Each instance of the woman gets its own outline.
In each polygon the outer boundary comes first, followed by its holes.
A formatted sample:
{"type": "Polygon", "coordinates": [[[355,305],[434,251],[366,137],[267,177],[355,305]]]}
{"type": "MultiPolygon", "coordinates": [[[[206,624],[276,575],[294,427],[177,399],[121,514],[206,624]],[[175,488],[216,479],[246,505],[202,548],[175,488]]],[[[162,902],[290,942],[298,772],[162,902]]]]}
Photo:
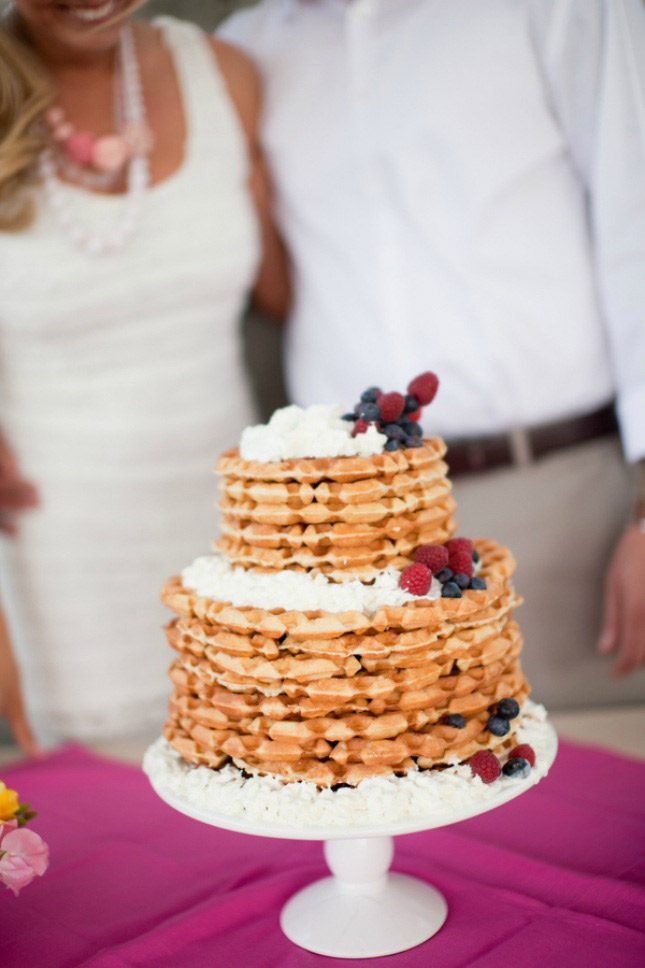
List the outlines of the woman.
{"type": "MultiPolygon", "coordinates": [[[[28,709],[43,740],[71,737],[84,740],[148,731],[161,721],[167,692],[161,606],[155,611],[157,589],[164,576],[205,548],[215,526],[215,484],[209,473],[210,461],[254,416],[241,358],[239,316],[249,292],[266,311],[281,316],[288,301],[284,253],[270,221],[268,184],[256,140],[259,101],[257,80],[247,59],[221,41],[209,39],[195,27],[166,17],[150,25],[131,18],[136,3],[119,0],[14,0],[0,27],[0,412],[0,476],[14,506],[38,505],[20,518],[16,535],[5,541],[2,592],[21,665],[28,709]]],[[[24,716],[15,666],[0,637],[0,707],[26,751],[37,748],[24,716]]]]}

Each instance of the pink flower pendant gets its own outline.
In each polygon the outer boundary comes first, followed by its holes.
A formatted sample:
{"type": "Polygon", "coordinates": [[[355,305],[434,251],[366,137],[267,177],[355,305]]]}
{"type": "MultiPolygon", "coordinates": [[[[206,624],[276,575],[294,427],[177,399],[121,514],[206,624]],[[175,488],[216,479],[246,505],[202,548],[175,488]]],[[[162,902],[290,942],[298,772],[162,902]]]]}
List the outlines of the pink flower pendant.
{"type": "Polygon", "coordinates": [[[70,160],[74,163],[81,166],[89,166],[92,162],[96,138],[90,132],[82,131],[73,131],[63,142],[63,146],[66,153],[70,160]]]}
{"type": "Polygon", "coordinates": [[[128,146],[125,138],[120,135],[108,135],[96,139],[93,148],[91,159],[93,166],[100,171],[113,173],[119,171],[125,164],[129,156],[128,146]]]}

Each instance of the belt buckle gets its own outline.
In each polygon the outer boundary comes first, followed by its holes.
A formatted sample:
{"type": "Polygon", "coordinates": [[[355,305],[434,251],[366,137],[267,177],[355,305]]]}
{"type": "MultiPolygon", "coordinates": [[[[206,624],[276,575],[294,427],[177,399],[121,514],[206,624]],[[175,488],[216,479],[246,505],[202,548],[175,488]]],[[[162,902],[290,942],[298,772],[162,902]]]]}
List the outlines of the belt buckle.
{"type": "Polygon", "coordinates": [[[508,439],[513,462],[517,466],[522,467],[526,467],[533,463],[534,457],[529,433],[526,428],[518,427],[513,427],[508,432],[508,439]]]}

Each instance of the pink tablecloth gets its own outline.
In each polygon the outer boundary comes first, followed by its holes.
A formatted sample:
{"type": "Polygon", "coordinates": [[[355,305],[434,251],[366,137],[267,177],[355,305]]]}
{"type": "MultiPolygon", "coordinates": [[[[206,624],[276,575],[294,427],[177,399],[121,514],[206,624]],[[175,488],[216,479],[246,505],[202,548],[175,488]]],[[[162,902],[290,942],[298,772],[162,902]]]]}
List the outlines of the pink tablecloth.
{"type": "Polygon", "coordinates": [[[16,898],[7,890],[0,891],[0,965],[4,968],[122,968],[141,965],[169,968],[301,968],[376,963],[379,967],[520,968],[527,966],[613,968],[645,965],[645,764],[564,742],[551,775],[536,788],[503,808],[451,827],[397,838],[394,868],[430,880],[445,894],[450,908],[447,923],[432,940],[406,953],[364,963],[323,958],[294,947],[280,934],[278,909],[295,890],[326,873],[320,844],[255,838],[210,828],[176,813],[156,798],[140,770],[96,757],[78,748],[67,748],[38,763],[23,763],[0,772],[4,780],[40,811],[34,827],[51,845],[51,869],[16,898]]]}

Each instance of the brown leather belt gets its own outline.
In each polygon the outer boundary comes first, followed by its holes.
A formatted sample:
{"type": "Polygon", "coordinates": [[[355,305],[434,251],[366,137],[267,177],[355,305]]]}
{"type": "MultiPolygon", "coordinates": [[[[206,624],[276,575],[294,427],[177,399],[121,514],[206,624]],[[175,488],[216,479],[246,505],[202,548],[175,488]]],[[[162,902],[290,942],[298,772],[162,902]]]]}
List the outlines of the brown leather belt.
{"type": "Polygon", "coordinates": [[[476,473],[506,466],[526,466],[536,459],[558,449],[570,447],[618,432],[618,427],[613,405],[608,405],[592,413],[527,429],[517,428],[504,434],[470,439],[457,439],[449,442],[446,459],[451,477],[467,473],[476,473]]]}

